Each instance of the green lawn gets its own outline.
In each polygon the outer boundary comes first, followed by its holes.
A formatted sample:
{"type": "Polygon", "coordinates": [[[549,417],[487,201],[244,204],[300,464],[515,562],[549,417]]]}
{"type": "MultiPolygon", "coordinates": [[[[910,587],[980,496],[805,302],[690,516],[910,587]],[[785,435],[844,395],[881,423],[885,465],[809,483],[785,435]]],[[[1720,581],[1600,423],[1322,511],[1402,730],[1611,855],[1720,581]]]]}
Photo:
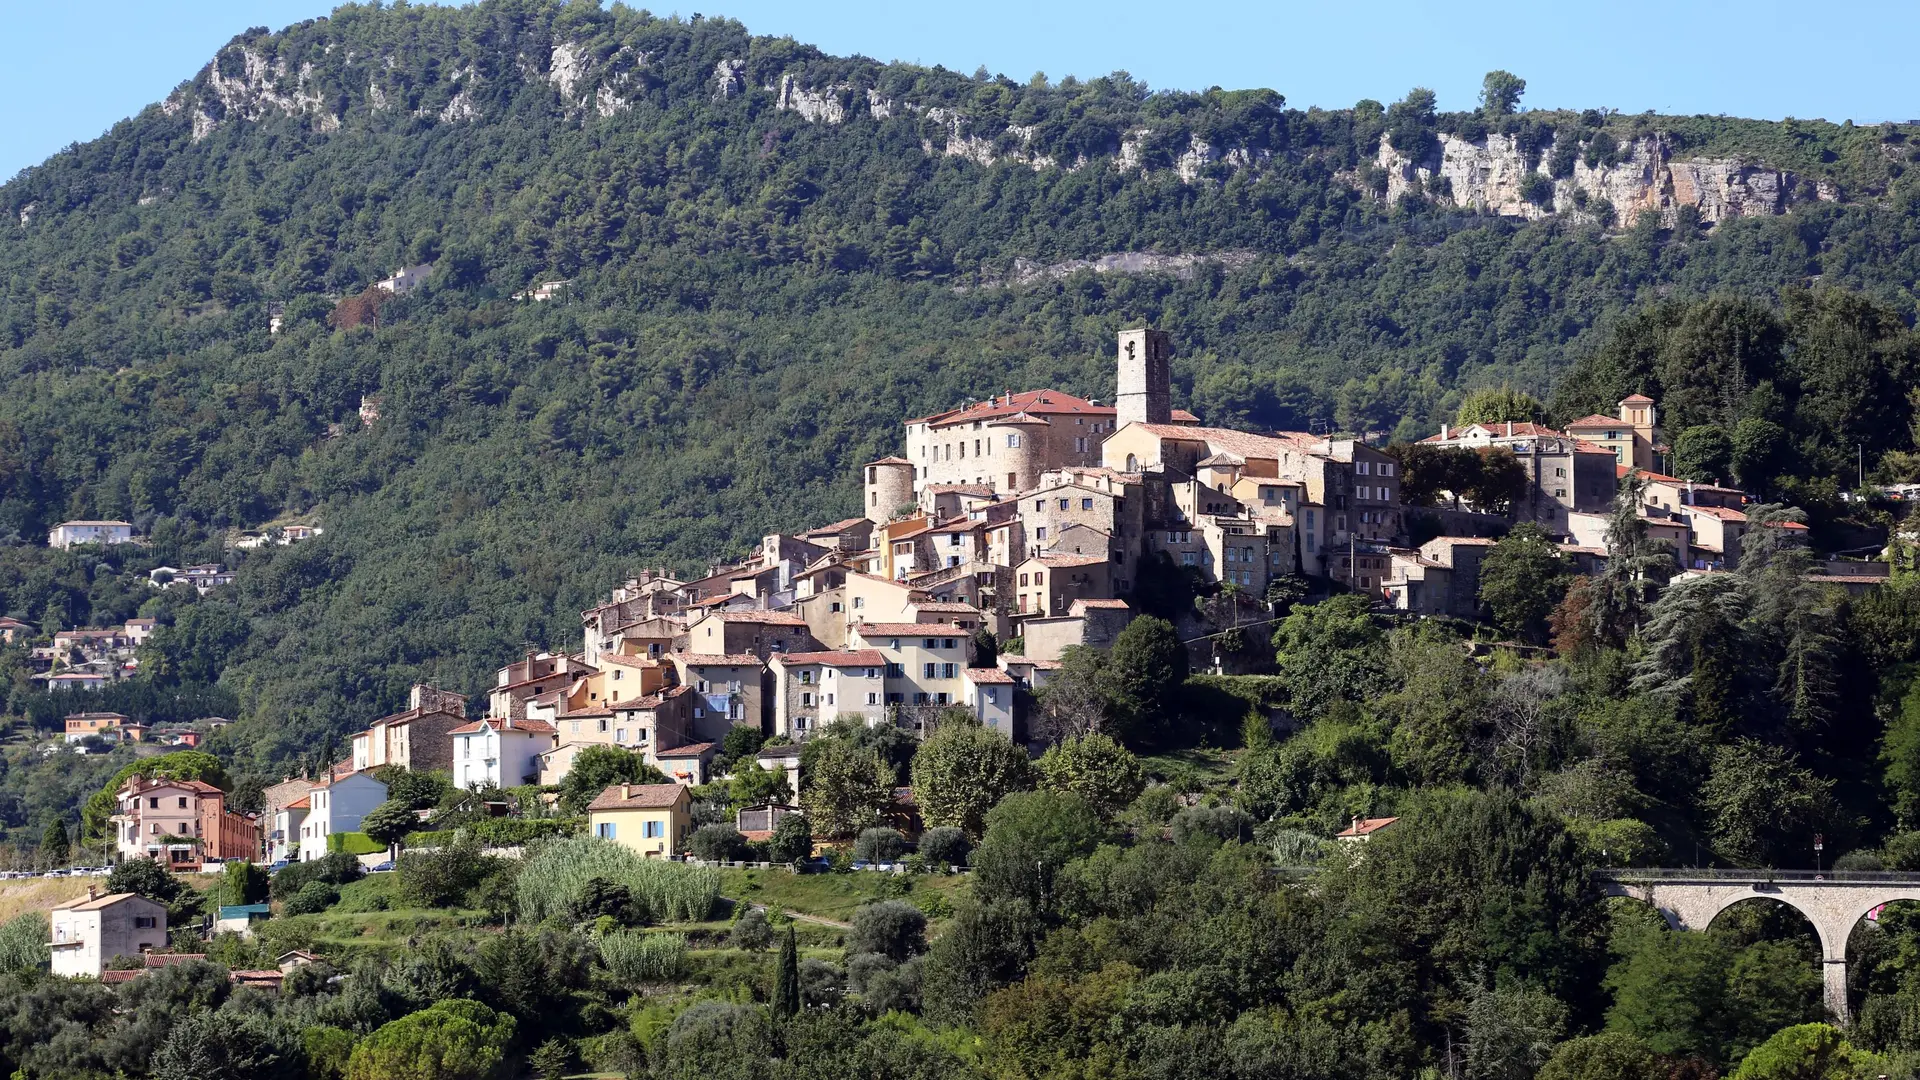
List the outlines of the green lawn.
{"type": "Polygon", "coordinates": [[[727,897],[782,910],[843,922],[850,919],[855,909],[867,901],[888,898],[886,887],[889,879],[908,882],[909,890],[902,898],[921,907],[935,907],[934,921],[944,916],[938,912],[948,911],[967,886],[966,875],[909,875],[902,877],[874,872],[796,874],[787,869],[722,869],[722,894],[727,897]]]}
{"type": "Polygon", "coordinates": [[[1142,756],[1141,763],[1148,776],[1158,778],[1191,777],[1208,786],[1223,784],[1231,778],[1234,760],[1234,755],[1228,751],[1210,747],[1200,747],[1142,756]]]}

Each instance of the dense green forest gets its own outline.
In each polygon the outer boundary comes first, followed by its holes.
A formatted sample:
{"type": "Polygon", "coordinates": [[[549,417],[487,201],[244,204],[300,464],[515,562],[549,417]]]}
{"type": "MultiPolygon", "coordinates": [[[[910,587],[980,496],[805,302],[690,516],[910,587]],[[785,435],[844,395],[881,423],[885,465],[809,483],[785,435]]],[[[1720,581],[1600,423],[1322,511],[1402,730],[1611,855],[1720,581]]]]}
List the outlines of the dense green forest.
{"type": "MultiPolygon", "coordinates": [[[[570,644],[579,609],[638,564],[692,566],[743,552],[760,533],[841,517],[855,505],[852,464],[897,447],[897,420],[992,390],[1042,384],[1108,397],[1112,330],[1147,319],[1174,332],[1181,399],[1216,423],[1427,434],[1471,388],[1509,383],[1544,396],[1570,365],[1655,306],[1725,294],[1776,320],[1785,286],[1850,290],[1887,338],[1912,319],[1917,214],[1903,129],[1562,112],[1434,113],[1430,96],[1336,110],[1290,108],[1276,92],[1151,91],[1126,75],[1024,80],[832,57],[718,18],[662,19],[622,7],[506,0],[462,9],[351,7],[277,33],[248,30],[172,96],[0,188],[0,527],[0,610],[47,628],[113,622],[142,609],[137,575],[150,565],[219,558],[223,532],[303,514],[326,524],[320,541],[246,554],[238,587],[211,600],[189,682],[213,682],[243,720],[224,749],[266,768],[322,754],[425,678],[470,692],[523,643],[570,644]],[[1558,130],[1591,157],[1655,130],[1684,152],[1746,153],[1841,185],[1847,198],[1720,224],[1497,219],[1417,196],[1388,205],[1369,170],[1383,131],[1398,145],[1493,129],[1544,151],[1558,130]],[[1043,262],[1119,251],[1251,254],[1184,275],[1074,275],[1020,287],[988,287],[1016,257],[1043,262]],[[126,517],[155,541],[136,554],[53,553],[37,545],[47,525],[69,517],[126,517]],[[840,125],[776,108],[787,77],[851,106],[840,125]],[[958,136],[1083,168],[986,164],[938,151],[958,136]],[[367,286],[402,264],[431,259],[436,270],[420,290],[377,304],[367,286]],[[1193,138],[1248,153],[1184,181],[1168,166],[1193,138]],[[551,303],[512,301],[530,282],[574,279],[551,303]],[[355,413],[364,395],[382,399],[381,419],[363,429],[355,413]],[[284,331],[269,334],[268,305],[284,305],[284,331]],[[1125,141],[1143,167],[1115,168],[1125,141]]],[[[1622,367],[1587,380],[1580,406],[1645,374],[1622,367]]],[[[1829,437],[1795,463],[1844,472],[1829,437]]],[[[1902,429],[1875,441],[1874,456],[1911,448],[1902,429]]],[[[1731,407],[1703,418],[1733,427],[1750,417],[1731,407]]],[[[1752,416],[1794,418],[1760,401],[1752,416]]]]}

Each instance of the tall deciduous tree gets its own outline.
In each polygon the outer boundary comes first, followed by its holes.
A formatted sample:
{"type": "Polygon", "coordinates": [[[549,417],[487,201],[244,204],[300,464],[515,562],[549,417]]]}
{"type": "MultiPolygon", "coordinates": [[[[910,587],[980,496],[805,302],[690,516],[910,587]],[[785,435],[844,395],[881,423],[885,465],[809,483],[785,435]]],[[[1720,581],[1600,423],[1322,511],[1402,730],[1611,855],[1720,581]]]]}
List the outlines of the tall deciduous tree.
{"type": "Polygon", "coordinates": [[[1456,411],[1454,421],[1456,426],[1463,427],[1474,424],[1490,425],[1505,422],[1542,422],[1545,417],[1545,407],[1530,395],[1503,385],[1496,387],[1483,387],[1467,394],[1456,411]]]}
{"type": "Polygon", "coordinates": [[[1523,522],[1492,547],[1481,564],[1479,601],[1492,610],[1496,622],[1507,631],[1534,642],[1544,641],[1547,628],[1547,619],[1561,599],[1571,567],[1550,536],[1538,524],[1523,522]]]}
{"type": "Polygon", "coordinates": [[[1110,652],[1109,670],[1114,704],[1123,722],[1121,733],[1122,740],[1137,745],[1154,745],[1168,741],[1181,714],[1179,693],[1189,673],[1187,653],[1172,622],[1149,616],[1135,618],[1116,637],[1110,652]]]}
{"type": "Polygon", "coordinates": [[[670,782],[663,772],[648,764],[638,753],[611,746],[588,746],[578,752],[560,786],[559,803],[568,813],[583,814],[589,804],[609,786],[620,784],[656,784],[670,782]]]}
{"type": "Polygon", "coordinates": [[[1008,793],[1032,787],[1032,770],[1026,750],[978,723],[946,722],[927,738],[913,761],[912,775],[915,798],[927,825],[961,827],[974,839],[983,835],[987,813],[1008,793]]]}
{"type": "Polygon", "coordinates": [[[876,822],[880,811],[893,802],[893,770],[877,750],[863,749],[849,740],[834,739],[825,741],[808,767],[806,790],[801,800],[817,836],[847,839],[876,822]]]}
{"type": "Polygon", "coordinates": [[[1106,820],[1110,820],[1137,798],[1145,784],[1145,776],[1138,759],[1118,742],[1103,734],[1092,734],[1061,741],[1048,749],[1038,761],[1037,767],[1047,789],[1079,796],[1106,820]]]}

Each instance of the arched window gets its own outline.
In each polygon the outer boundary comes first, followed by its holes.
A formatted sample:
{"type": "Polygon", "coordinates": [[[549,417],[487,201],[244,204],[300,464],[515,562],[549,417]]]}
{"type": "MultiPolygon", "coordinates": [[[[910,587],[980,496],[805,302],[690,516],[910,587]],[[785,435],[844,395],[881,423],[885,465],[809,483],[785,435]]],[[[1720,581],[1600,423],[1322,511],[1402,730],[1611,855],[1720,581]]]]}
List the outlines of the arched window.
{"type": "Polygon", "coordinates": [[[1130,473],[1139,472],[1140,468],[1137,456],[1133,454],[1128,454],[1126,461],[1126,471],[1130,473]]]}

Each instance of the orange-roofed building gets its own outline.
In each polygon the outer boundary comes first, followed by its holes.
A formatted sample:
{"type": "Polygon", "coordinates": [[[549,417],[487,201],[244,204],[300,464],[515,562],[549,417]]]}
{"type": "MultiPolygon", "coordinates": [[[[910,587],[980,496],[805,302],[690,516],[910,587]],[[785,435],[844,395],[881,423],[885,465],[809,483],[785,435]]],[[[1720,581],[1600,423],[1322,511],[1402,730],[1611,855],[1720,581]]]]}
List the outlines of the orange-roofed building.
{"type": "Polygon", "coordinates": [[[588,807],[589,831],[595,837],[630,848],[648,858],[671,859],[683,853],[692,829],[688,788],[678,783],[642,785],[617,785],[606,788],[588,807]]]}

